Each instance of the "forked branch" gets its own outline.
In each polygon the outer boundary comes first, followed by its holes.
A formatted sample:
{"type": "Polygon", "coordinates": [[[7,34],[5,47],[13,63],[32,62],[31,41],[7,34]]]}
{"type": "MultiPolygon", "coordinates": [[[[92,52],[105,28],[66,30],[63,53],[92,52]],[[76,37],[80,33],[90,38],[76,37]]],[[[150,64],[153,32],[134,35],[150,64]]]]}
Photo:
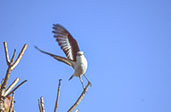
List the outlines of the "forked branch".
{"type": "Polygon", "coordinates": [[[25,44],[22,49],[15,62],[14,63],[11,68],[13,70],[17,65],[21,59],[27,47],[27,44],[25,44]]]}
{"type": "Polygon", "coordinates": [[[89,87],[91,83],[89,81],[86,87],[85,87],[82,93],[75,103],[74,104],[68,111],[68,112],[72,112],[81,101],[83,98],[89,87]]]}
{"type": "MultiPolygon", "coordinates": [[[[14,64],[13,63],[16,52],[16,50],[14,50],[13,56],[10,63],[9,58],[8,50],[7,45],[7,44],[8,43],[4,42],[4,46],[6,58],[7,63],[8,67],[4,81],[1,87],[1,89],[5,89],[7,85],[11,71],[15,68],[21,59],[21,58],[25,51],[27,47],[27,44],[24,45],[19,55],[14,64]]],[[[2,93],[1,94],[2,96],[2,93]]]]}
{"type": "MultiPolygon", "coordinates": [[[[83,98],[85,94],[88,90],[88,89],[91,84],[89,81],[88,83],[81,94],[77,100],[74,104],[67,112],[73,112],[73,111],[81,101],[83,98]]],[[[61,79],[59,79],[58,88],[57,96],[56,101],[54,112],[57,112],[58,104],[60,89],[61,83],[61,79]]],[[[38,103],[40,112],[45,112],[44,108],[44,104],[43,97],[41,97],[40,100],[38,98],[38,103]]],[[[78,112],[80,110],[78,109],[74,112],[78,112]]]]}
{"type": "Polygon", "coordinates": [[[6,96],[17,83],[18,83],[19,79],[18,77],[7,89],[4,96],[6,96]]]}
{"type": "Polygon", "coordinates": [[[8,94],[6,93],[7,94],[6,97],[10,95],[12,93],[23,84],[28,81],[26,80],[25,80],[22,82],[9,93],[8,94]]]}
{"type": "Polygon", "coordinates": [[[11,60],[10,64],[13,64],[16,53],[16,49],[15,49],[11,60]]]}
{"type": "MultiPolygon", "coordinates": [[[[16,54],[16,48],[14,51],[11,59],[10,61],[8,51],[7,44],[8,43],[4,42],[4,47],[6,60],[8,67],[7,71],[6,72],[5,78],[2,81],[0,85],[0,112],[4,112],[5,110],[4,98],[5,99],[19,87],[25,82],[26,82],[26,80],[24,81],[15,88],[13,87],[16,85],[19,80],[19,78],[16,79],[8,88],[7,90],[6,88],[7,84],[12,70],[15,68],[21,59],[21,58],[23,55],[27,47],[27,45],[25,44],[22,49],[17,58],[15,62],[14,63],[14,59],[16,54]],[[14,88],[13,90],[11,89],[14,88]]],[[[13,103],[12,101],[11,103],[13,103]]],[[[13,108],[12,106],[11,108],[13,108]]]]}

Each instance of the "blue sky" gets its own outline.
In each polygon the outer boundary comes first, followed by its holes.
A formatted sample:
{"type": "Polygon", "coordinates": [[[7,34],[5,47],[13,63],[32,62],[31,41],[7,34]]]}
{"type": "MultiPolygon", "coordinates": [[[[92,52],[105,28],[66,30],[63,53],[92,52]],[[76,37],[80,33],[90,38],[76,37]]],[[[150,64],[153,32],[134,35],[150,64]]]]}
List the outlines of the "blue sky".
{"type": "MultiPolygon", "coordinates": [[[[82,87],[78,78],[74,78],[70,81],[67,79],[72,75],[73,70],[65,64],[57,61],[52,58],[37,51],[34,47],[35,44],[40,48],[47,51],[61,56],[65,56],[53,37],[52,30],[52,25],[57,23],[63,25],[73,36],[77,40],[81,50],[83,50],[88,61],[88,65],[87,76],[92,83],[93,86],[89,88],[88,92],[79,105],[80,112],[102,112],[106,111],[111,112],[171,112],[171,105],[171,40],[171,1],[167,0],[88,0],[84,1],[74,0],[70,1],[64,0],[50,0],[52,1],[32,0],[27,1],[19,0],[12,1],[6,0],[7,1],[0,0],[0,7],[0,78],[5,75],[7,67],[4,53],[3,42],[7,41],[10,55],[11,56],[15,47],[19,53],[24,44],[27,43],[28,47],[19,64],[16,69],[12,71],[9,83],[11,83],[16,77],[20,77],[21,81],[26,80],[29,81],[16,91],[15,98],[15,110],[18,112],[34,112],[39,111],[37,101],[40,96],[43,96],[45,101],[45,108],[47,112],[53,111],[56,98],[58,79],[62,78],[61,93],[59,101],[59,112],[66,112],[78,97],[82,91],[82,87]]],[[[85,84],[87,83],[85,79],[83,79],[85,84]]]]}

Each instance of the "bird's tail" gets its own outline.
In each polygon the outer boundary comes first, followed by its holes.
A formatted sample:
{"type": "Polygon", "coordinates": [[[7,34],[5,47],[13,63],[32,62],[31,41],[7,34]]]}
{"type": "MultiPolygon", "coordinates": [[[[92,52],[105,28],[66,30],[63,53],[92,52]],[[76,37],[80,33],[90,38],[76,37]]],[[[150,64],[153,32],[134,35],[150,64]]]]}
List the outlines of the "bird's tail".
{"type": "Polygon", "coordinates": [[[66,63],[64,64],[68,64],[68,65],[73,67],[73,66],[75,62],[72,60],[68,59],[64,57],[58,56],[47,52],[40,49],[36,46],[34,47],[39,51],[52,57],[58,60],[59,61],[66,63]]]}
{"type": "Polygon", "coordinates": [[[68,79],[71,80],[72,79],[74,75],[73,75],[68,79]]]}

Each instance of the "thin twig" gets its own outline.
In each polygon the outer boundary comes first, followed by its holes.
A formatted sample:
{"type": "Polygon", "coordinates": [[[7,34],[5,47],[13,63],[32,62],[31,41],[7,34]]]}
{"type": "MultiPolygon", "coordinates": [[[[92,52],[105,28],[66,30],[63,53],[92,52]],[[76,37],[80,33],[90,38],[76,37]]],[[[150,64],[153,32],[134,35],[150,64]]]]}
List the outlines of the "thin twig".
{"type": "Polygon", "coordinates": [[[4,96],[6,96],[17,83],[18,83],[19,79],[20,78],[16,78],[16,80],[10,85],[6,91],[4,96]]]}
{"type": "Polygon", "coordinates": [[[14,52],[12,58],[10,62],[10,66],[11,65],[13,64],[16,53],[16,49],[14,49],[14,52]]]}
{"type": "Polygon", "coordinates": [[[7,44],[8,43],[4,42],[4,46],[6,59],[7,64],[9,65],[10,63],[8,51],[7,44]]]}
{"type": "Polygon", "coordinates": [[[42,109],[41,102],[38,98],[38,104],[40,112],[42,112],[42,109]]]}
{"type": "Polygon", "coordinates": [[[13,112],[14,108],[14,92],[12,95],[11,105],[10,103],[10,108],[9,112],[13,112]]]}
{"type": "Polygon", "coordinates": [[[0,85],[0,90],[1,88],[1,87],[4,81],[4,78],[3,78],[0,85]]]}
{"type": "Polygon", "coordinates": [[[28,81],[26,80],[25,80],[22,82],[9,93],[6,95],[6,97],[10,95],[12,93],[23,84],[28,81]]]}
{"type": "Polygon", "coordinates": [[[87,85],[80,96],[74,104],[68,111],[68,112],[72,112],[81,101],[88,89],[90,85],[90,83],[89,81],[87,85]]]}
{"type": "Polygon", "coordinates": [[[61,82],[62,79],[59,79],[58,88],[57,96],[56,101],[54,112],[57,112],[58,105],[59,97],[60,90],[61,82]]]}
{"type": "Polygon", "coordinates": [[[40,105],[40,100],[38,98],[38,101],[39,111],[42,112],[41,103],[40,105]]]}
{"type": "Polygon", "coordinates": [[[78,112],[80,110],[78,109],[74,112],[78,112]]]}
{"type": "Polygon", "coordinates": [[[42,109],[43,111],[41,112],[45,112],[44,107],[44,100],[42,96],[41,98],[42,109]]]}
{"type": "Polygon", "coordinates": [[[42,95],[39,101],[38,99],[39,108],[40,112],[45,112],[44,107],[44,101],[42,95]]]}
{"type": "Polygon", "coordinates": [[[15,62],[14,63],[11,67],[12,70],[15,68],[21,59],[21,58],[25,51],[27,47],[27,44],[25,44],[22,49],[15,62]]]}

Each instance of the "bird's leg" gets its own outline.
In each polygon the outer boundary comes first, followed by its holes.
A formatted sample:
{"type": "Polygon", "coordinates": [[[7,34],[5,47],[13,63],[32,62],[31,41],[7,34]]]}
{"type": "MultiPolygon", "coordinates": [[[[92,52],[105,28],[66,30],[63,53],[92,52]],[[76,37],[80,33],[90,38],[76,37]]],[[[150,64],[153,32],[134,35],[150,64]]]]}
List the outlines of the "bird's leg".
{"type": "Polygon", "coordinates": [[[83,75],[90,84],[91,87],[92,85],[90,81],[89,81],[85,74],[83,74],[83,75]]]}
{"type": "Polygon", "coordinates": [[[68,79],[71,80],[72,79],[74,75],[73,75],[68,79]]]}
{"type": "Polygon", "coordinates": [[[83,82],[81,78],[81,76],[79,77],[80,79],[80,81],[82,85],[82,86],[84,90],[84,86],[83,82]]]}

